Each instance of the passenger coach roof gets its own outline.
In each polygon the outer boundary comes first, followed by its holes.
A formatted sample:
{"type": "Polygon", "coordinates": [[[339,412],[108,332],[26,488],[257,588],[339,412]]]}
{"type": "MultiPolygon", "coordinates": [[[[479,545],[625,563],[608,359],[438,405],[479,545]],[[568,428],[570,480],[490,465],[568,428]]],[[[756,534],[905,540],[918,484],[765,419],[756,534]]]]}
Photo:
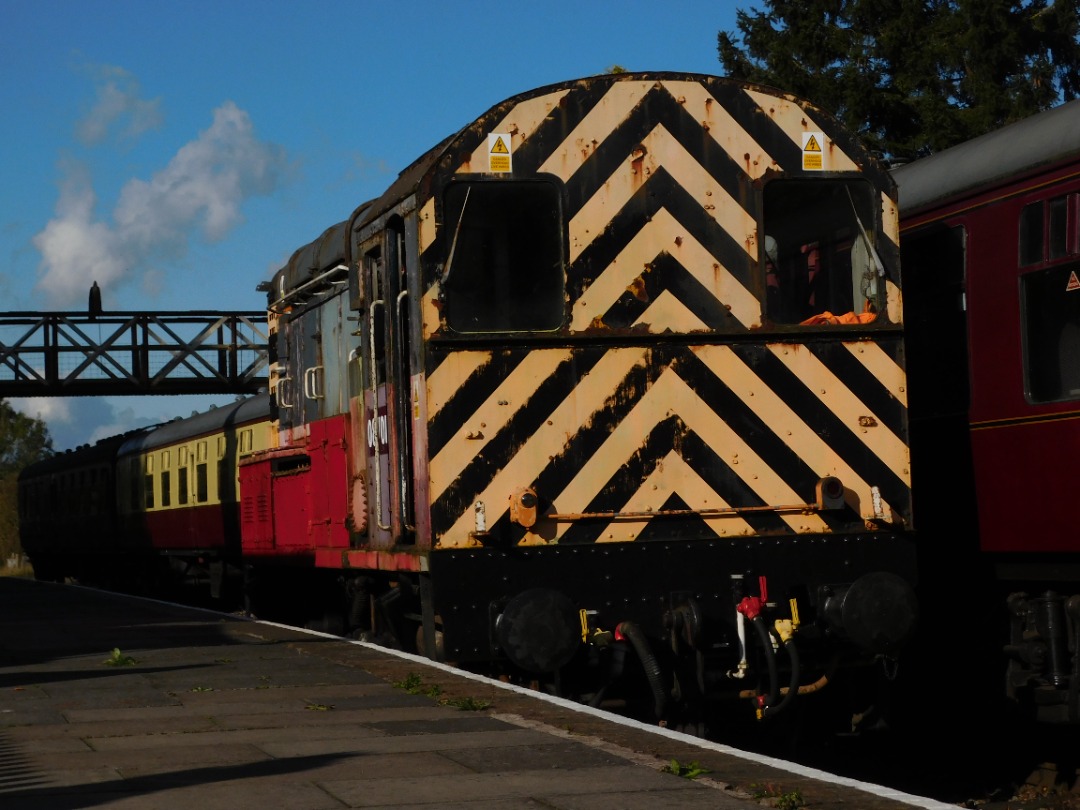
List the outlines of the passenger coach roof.
{"type": "Polygon", "coordinates": [[[185,419],[177,419],[162,425],[147,433],[135,436],[121,447],[119,455],[125,455],[164,446],[169,444],[215,433],[226,426],[237,425],[259,419],[269,417],[269,395],[261,394],[204,412],[185,419]]]}
{"type": "Polygon", "coordinates": [[[999,180],[1080,154],[1080,100],[1075,100],[896,169],[891,172],[899,188],[899,204],[902,214],[908,214],[934,202],[987,186],[999,180]]]}

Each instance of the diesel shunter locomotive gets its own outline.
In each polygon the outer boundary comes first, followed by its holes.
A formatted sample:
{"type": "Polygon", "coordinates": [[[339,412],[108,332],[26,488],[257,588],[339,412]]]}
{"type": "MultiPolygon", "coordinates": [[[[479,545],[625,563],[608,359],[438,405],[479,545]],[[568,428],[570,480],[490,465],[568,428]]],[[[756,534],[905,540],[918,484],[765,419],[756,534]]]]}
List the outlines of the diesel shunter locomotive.
{"type": "MultiPolygon", "coordinates": [[[[301,249],[266,283],[272,356],[265,442],[238,456],[235,503],[241,543],[220,548],[225,568],[243,567],[255,612],[275,597],[305,619],[468,667],[482,667],[594,701],[637,691],[659,721],[710,698],[734,697],[766,718],[829,681],[874,669],[899,654],[917,619],[896,193],[892,178],[832,116],[790,95],[721,78],[673,73],[622,73],[569,81],[524,93],[498,104],[412,163],[385,191],[301,249]]],[[[158,483],[158,467],[117,467],[135,488],[158,483]]],[[[63,569],[62,555],[49,550],[49,570],[63,569]]]]}

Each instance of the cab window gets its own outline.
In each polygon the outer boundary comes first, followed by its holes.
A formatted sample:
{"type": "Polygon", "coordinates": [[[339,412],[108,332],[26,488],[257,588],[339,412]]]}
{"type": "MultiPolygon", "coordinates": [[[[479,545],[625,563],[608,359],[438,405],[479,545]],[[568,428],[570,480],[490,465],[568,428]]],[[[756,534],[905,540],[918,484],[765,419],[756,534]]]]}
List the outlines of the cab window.
{"type": "Polygon", "coordinates": [[[763,211],[764,236],[759,256],[766,278],[766,318],[775,324],[827,325],[869,323],[885,308],[884,266],[874,242],[880,205],[870,183],[860,180],[793,180],[774,180],[765,187],[763,211]]]}
{"type": "Polygon", "coordinates": [[[457,181],[446,188],[443,198],[443,263],[441,293],[447,327],[457,333],[527,332],[556,330],[562,326],[565,307],[564,232],[560,187],[545,181],[457,181]]]}

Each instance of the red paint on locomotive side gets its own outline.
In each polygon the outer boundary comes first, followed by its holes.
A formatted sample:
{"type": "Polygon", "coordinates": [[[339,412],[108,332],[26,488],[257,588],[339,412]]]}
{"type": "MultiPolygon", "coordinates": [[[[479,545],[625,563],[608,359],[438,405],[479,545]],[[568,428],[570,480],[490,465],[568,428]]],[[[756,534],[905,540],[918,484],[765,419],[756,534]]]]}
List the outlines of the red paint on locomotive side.
{"type": "Polygon", "coordinates": [[[303,445],[265,451],[243,461],[240,466],[240,488],[243,500],[241,529],[243,553],[261,556],[283,554],[312,553],[318,548],[343,549],[350,547],[349,533],[345,520],[349,512],[349,482],[352,478],[348,455],[349,420],[345,414],[310,423],[308,437],[303,445]]]}

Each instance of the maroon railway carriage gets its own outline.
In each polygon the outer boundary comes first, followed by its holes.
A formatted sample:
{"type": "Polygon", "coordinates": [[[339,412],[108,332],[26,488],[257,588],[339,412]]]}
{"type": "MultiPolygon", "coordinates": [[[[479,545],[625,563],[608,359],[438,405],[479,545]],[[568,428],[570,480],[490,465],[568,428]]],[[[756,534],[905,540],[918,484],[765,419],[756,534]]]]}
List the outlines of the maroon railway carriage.
{"type": "Polygon", "coordinates": [[[1080,534],[1077,530],[1077,460],[1080,456],[1080,101],[1075,101],[893,171],[900,201],[913,446],[913,487],[919,526],[935,533],[934,558],[941,562],[943,592],[977,574],[1007,593],[1011,626],[1009,687],[1013,696],[1034,698],[1041,718],[1080,720],[1078,692],[1080,628],[1080,594],[1080,534]],[[956,557],[949,567],[944,548],[975,550],[982,553],[956,557]]]}
{"type": "Polygon", "coordinates": [[[116,492],[115,459],[120,446],[143,431],[111,437],[59,454],[27,467],[20,473],[18,489],[19,532],[22,548],[32,561],[36,577],[45,580],[63,579],[66,575],[84,577],[93,569],[98,569],[101,556],[109,553],[119,536],[119,525],[115,505],[116,492]]]}

